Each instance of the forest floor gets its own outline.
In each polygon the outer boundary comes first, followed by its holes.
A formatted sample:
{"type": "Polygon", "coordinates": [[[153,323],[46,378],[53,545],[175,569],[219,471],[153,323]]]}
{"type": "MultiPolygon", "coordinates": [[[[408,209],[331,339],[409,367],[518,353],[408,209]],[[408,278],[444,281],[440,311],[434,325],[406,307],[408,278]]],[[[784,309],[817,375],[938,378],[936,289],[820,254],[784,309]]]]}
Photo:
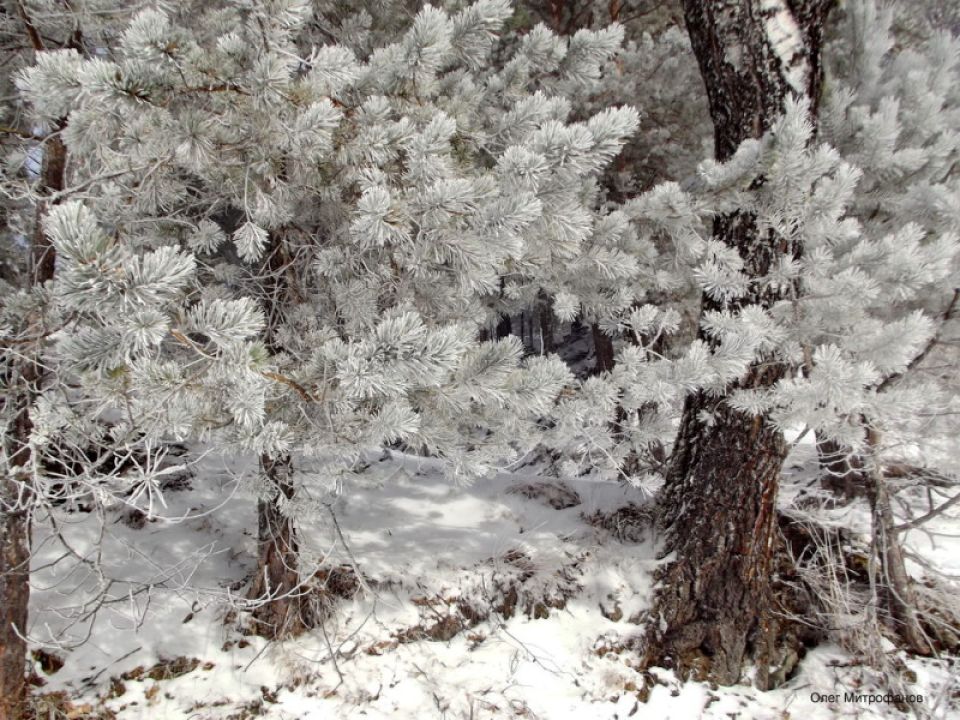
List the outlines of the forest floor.
{"type": "MultiPolygon", "coordinates": [[[[762,693],[747,685],[720,689],[698,682],[679,683],[669,671],[656,671],[647,685],[633,669],[639,617],[651,598],[651,573],[658,564],[648,501],[638,489],[586,479],[561,483],[525,470],[459,488],[443,478],[435,462],[397,453],[372,457],[369,466],[333,505],[342,538],[321,503],[300,516],[306,561],[321,569],[314,582],[333,608],[323,628],[274,644],[244,633],[243,616],[228,610],[255,563],[256,517],[251,465],[210,453],[197,463],[188,482],[167,490],[153,520],[119,508],[101,513],[57,512],[58,538],[48,517],[36,523],[31,639],[35,649],[38,705],[60,710],[49,717],[206,718],[528,718],[549,720],[603,718],[834,718],[960,717],[960,665],[955,658],[901,658],[909,691],[923,698],[913,709],[887,702],[845,701],[844,692],[885,693],[883,680],[836,644],[811,648],[794,676],[778,690],[762,693]],[[93,549],[102,533],[99,560],[93,549]]],[[[802,445],[786,464],[782,506],[808,506],[818,492],[811,484],[811,447],[802,445]]],[[[911,533],[910,541],[933,565],[960,576],[960,540],[911,533]]],[[[869,530],[866,506],[820,509],[822,522],[841,524],[860,534],[869,530]]],[[[941,530],[960,527],[956,519],[940,517],[941,530]]]]}

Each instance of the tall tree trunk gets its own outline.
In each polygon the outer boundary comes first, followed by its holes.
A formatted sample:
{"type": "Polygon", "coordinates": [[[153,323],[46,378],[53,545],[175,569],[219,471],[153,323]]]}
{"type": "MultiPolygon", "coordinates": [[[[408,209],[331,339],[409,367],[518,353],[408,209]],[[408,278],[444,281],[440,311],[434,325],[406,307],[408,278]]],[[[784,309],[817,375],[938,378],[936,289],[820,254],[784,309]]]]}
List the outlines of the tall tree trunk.
{"type": "MultiPolygon", "coordinates": [[[[723,399],[700,392],[687,397],[661,502],[661,517],[666,528],[664,553],[675,558],[662,568],[658,590],[647,627],[645,665],[671,665],[682,676],[694,675],[728,685],[739,681],[744,662],[751,654],[757,658],[757,685],[768,687],[771,662],[777,662],[771,646],[778,633],[776,616],[769,611],[773,599],[771,579],[776,544],[776,502],[780,472],[788,448],[783,436],[762,418],[732,410],[723,399]]],[[[784,101],[792,91],[806,94],[815,113],[820,83],[820,51],[823,23],[829,3],[824,0],[772,0],[763,4],[749,0],[684,0],[685,21],[707,90],[715,132],[716,158],[728,160],[743,140],[760,137],[783,111],[784,101]],[[789,43],[782,42],[784,33],[793,33],[789,43]],[[790,57],[782,57],[786,46],[792,47],[790,57]]],[[[744,272],[754,279],[765,275],[779,253],[791,252],[798,258],[802,248],[789,246],[782,238],[758,231],[755,218],[742,212],[716,218],[713,237],[738,251],[744,262],[744,272]]],[[[733,388],[768,388],[789,370],[771,357],[764,362],[756,362],[733,388]]],[[[755,303],[767,308],[782,298],[780,292],[754,283],[744,297],[726,306],[733,310],[755,303]]],[[[706,294],[701,301],[701,314],[724,307],[706,294]]]]}
{"type": "MultiPolygon", "coordinates": [[[[25,676],[26,644],[22,637],[26,635],[30,592],[29,577],[30,554],[29,475],[27,467],[31,453],[27,444],[32,427],[29,415],[30,392],[22,387],[17,393],[17,415],[7,439],[7,449],[9,460],[9,473],[0,480],[0,720],[16,720],[22,716],[26,695],[25,676]]],[[[27,366],[21,369],[17,382],[29,387],[37,381],[27,366]]]]}
{"type": "MultiPolygon", "coordinates": [[[[4,440],[9,472],[0,479],[0,720],[16,720],[22,716],[26,695],[24,672],[26,659],[26,636],[30,590],[29,580],[30,564],[31,452],[29,442],[33,426],[30,414],[43,376],[39,338],[35,344],[24,347],[8,372],[9,391],[5,401],[14,403],[17,412],[4,440]]],[[[46,200],[37,204],[31,247],[28,274],[30,284],[38,286],[54,278],[55,250],[43,230],[43,220],[47,207],[46,200]]],[[[57,135],[48,140],[44,148],[41,190],[49,193],[63,190],[67,150],[57,135]]],[[[25,335],[41,338],[44,331],[37,318],[26,318],[25,335]]]]}
{"type": "Polygon", "coordinates": [[[311,625],[300,581],[298,558],[299,554],[299,540],[293,520],[282,513],[282,504],[294,498],[295,488],[292,478],[292,464],[288,456],[278,458],[262,455],[260,459],[261,471],[270,488],[270,495],[258,502],[258,566],[249,597],[262,602],[253,612],[255,633],[265,637],[272,638],[295,635],[311,625]]]}

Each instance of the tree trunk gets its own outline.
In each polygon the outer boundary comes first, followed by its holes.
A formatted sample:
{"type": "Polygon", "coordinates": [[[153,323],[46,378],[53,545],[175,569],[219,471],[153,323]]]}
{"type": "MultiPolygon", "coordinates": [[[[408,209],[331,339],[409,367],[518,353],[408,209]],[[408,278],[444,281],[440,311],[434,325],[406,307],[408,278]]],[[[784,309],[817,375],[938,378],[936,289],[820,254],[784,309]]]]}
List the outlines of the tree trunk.
{"type": "Polygon", "coordinates": [[[282,513],[281,505],[294,497],[295,488],[292,479],[292,466],[289,456],[278,458],[262,455],[260,459],[261,470],[271,489],[270,497],[258,501],[258,566],[249,597],[262,603],[253,610],[254,629],[257,634],[272,639],[297,634],[311,625],[301,586],[298,565],[299,544],[294,521],[282,513]]]}
{"type": "Polygon", "coordinates": [[[598,374],[612,370],[614,366],[614,360],[615,352],[612,338],[605,334],[598,324],[594,323],[591,327],[594,347],[595,361],[593,373],[598,374]]]}
{"type": "Polygon", "coordinates": [[[872,534],[874,550],[880,561],[882,593],[882,599],[899,634],[912,652],[925,655],[931,654],[931,647],[925,636],[916,611],[917,604],[911,579],[907,572],[901,544],[895,526],[895,522],[885,478],[876,452],[880,444],[880,433],[870,427],[867,431],[867,444],[871,452],[871,468],[869,474],[868,495],[872,512],[872,534]]]}
{"type": "Polygon", "coordinates": [[[539,342],[540,354],[548,354],[554,352],[555,348],[554,341],[554,323],[553,300],[545,293],[542,290],[539,295],[538,310],[539,333],[540,337],[539,342]]]}
{"type": "MultiPolygon", "coordinates": [[[[258,501],[258,559],[257,574],[251,587],[249,597],[262,603],[253,611],[254,629],[257,634],[271,639],[298,634],[311,625],[299,574],[299,544],[294,521],[281,512],[282,505],[293,500],[296,492],[290,455],[274,457],[263,453],[260,458],[260,469],[270,488],[269,497],[258,501]]],[[[285,297],[297,292],[292,288],[286,271],[288,263],[284,250],[281,231],[273,232],[262,265],[264,307],[267,321],[263,340],[273,354],[283,352],[274,332],[282,321],[282,310],[285,297]]]]}
{"type": "MultiPolygon", "coordinates": [[[[664,552],[675,558],[661,569],[660,582],[646,630],[645,665],[670,665],[683,677],[691,675],[723,684],[738,683],[745,659],[756,656],[758,687],[769,687],[775,639],[785,643],[770,605],[774,602],[771,575],[779,537],[775,534],[778,481],[787,449],[783,436],[762,418],[734,411],[719,397],[698,393],[687,398],[661,501],[661,519],[666,528],[664,552]]],[[[715,131],[716,159],[728,160],[743,140],[761,137],[781,113],[790,92],[806,94],[814,113],[820,84],[819,51],[828,2],[817,0],[772,0],[762,5],[748,0],[684,0],[686,23],[706,87],[715,131]],[[782,33],[793,32],[791,57],[785,57],[782,33]]],[[[779,254],[790,251],[797,258],[802,250],[769,233],[759,233],[754,217],[742,212],[716,218],[713,237],[740,252],[748,277],[763,277],[779,254]]],[[[756,362],[732,388],[767,388],[784,376],[788,368],[771,357],[756,362]]],[[[781,292],[754,282],[743,297],[725,306],[734,311],[746,305],[769,307],[781,298],[781,292]]],[[[700,314],[725,307],[710,296],[703,295],[700,314]]],[[[783,649],[783,663],[794,651],[783,649]]]]}
{"type": "MultiPolygon", "coordinates": [[[[23,487],[20,482],[27,482],[28,478],[21,479],[8,475],[0,481],[0,560],[0,662],[0,720],[17,720],[22,717],[26,694],[25,676],[26,644],[22,638],[26,632],[30,591],[29,580],[30,546],[29,536],[30,526],[28,510],[24,505],[29,501],[29,494],[22,496],[18,504],[18,491],[23,487]]],[[[13,432],[14,438],[22,437],[21,433],[29,434],[29,426],[20,425],[23,416],[29,424],[29,418],[18,412],[18,421],[13,432]]],[[[29,449],[20,444],[21,455],[29,456],[29,449]]]]}
{"type": "MultiPolygon", "coordinates": [[[[30,415],[43,375],[39,344],[43,340],[37,340],[35,345],[25,346],[8,373],[8,394],[4,402],[13,402],[17,412],[4,440],[9,472],[0,481],[0,720],[16,720],[22,716],[26,695],[25,677],[27,620],[30,592],[29,578],[30,566],[31,453],[29,443],[33,426],[30,415]]],[[[37,206],[31,244],[28,274],[30,285],[41,285],[54,277],[55,250],[43,230],[43,220],[47,207],[47,201],[40,201],[37,206]]],[[[55,192],[63,190],[66,159],[66,149],[58,135],[48,140],[44,149],[41,190],[55,192]]],[[[26,318],[25,335],[41,337],[43,329],[36,318],[26,318]]]]}

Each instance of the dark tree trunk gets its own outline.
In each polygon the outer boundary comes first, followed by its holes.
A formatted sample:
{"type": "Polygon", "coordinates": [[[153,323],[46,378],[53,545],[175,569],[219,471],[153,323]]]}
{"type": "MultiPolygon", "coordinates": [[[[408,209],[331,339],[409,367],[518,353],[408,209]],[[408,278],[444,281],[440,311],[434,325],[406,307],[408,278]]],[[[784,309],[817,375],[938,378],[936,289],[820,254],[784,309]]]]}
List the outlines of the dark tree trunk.
{"type": "Polygon", "coordinates": [[[554,323],[553,300],[545,293],[542,290],[539,297],[538,310],[539,332],[540,336],[539,345],[541,354],[546,354],[551,353],[555,350],[554,339],[554,323]]]}
{"type": "MultiPolygon", "coordinates": [[[[782,435],[761,417],[754,417],[732,410],[722,398],[698,393],[687,398],[661,501],[661,518],[666,529],[664,553],[675,558],[661,569],[660,583],[647,627],[645,665],[670,665],[682,676],[692,675],[725,684],[738,683],[744,662],[751,654],[757,658],[757,685],[766,688],[770,682],[770,664],[779,662],[772,644],[783,639],[773,612],[772,572],[776,547],[776,501],[780,471],[788,448],[782,435]]],[[[809,97],[814,112],[820,84],[819,56],[823,22],[829,3],[818,0],[783,0],[765,5],[747,0],[684,0],[687,29],[706,85],[715,132],[716,158],[728,160],[743,140],[762,136],[782,112],[785,100],[792,91],[788,78],[803,77],[802,92],[809,97]],[[803,50],[783,59],[770,36],[768,18],[777,11],[789,13],[799,29],[798,47],[803,50]]],[[[769,233],[759,233],[753,216],[738,212],[716,218],[713,237],[738,251],[744,262],[744,272],[754,279],[764,276],[779,253],[792,252],[797,258],[802,250],[769,233]]],[[[789,370],[773,357],[752,365],[744,377],[731,388],[768,388],[789,370]]],[[[752,304],[768,307],[781,298],[780,293],[755,282],[745,296],[726,306],[733,310],[752,304]]],[[[701,313],[724,307],[706,294],[702,299],[701,313]]]]}
{"type": "Polygon", "coordinates": [[[594,323],[591,327],[594,348],[595,362],[593,370],[594,374],[598,374],[612,370],[614,366],[614,360],[615,352],[612,338],[605,334],[598,324],[594,323]]]}
{"type": "MultiPolygon", "coordinates": [[[[495,330],[495,338],[498,340],[505,338],[512,334],[513,330],[511,316],[507,312],[507,314],[500,315],[495,330]]],[[[504,293],[505,283],[503,277],[500,280],[500,297],[502,298],[504,293]]]]}
{"type": "MultiPolygon", "coordinates": [[[[29,579],[30,543],[29,493],[22,491],[30,481],[24,468],[29,461],[30,452],[26,444],[31,428],[28,404],[24,394],[20,399],[20,406],[12,431],[7,439],[8,451],[13,450],[10,464],[11,474],[3,477],[0,486],[0,624],[0,720],[15,720],[21,717],[26,696],[25,676],[26,644],[22,638],[26,634],[30,591],[29,579]]],[[[20,382],[29,383],[31,379],[21,373],[20,382]]]]}
{"type": "Polygon", "coordinates": [[[269,497],[258,502],[258,559],[257,574],[252,585],[249,597],[262,603],[253,612],[255,633],[265,637],[274,638],[295,635],[311,625],[307,605],[300,581],[298,560],[299,544],[294,521],[281,512],[282,504],[292,499],[295,492],[290,457],[273,458],[264,454],[260,460],[261,472],[271,488],[269,497]]]}
{"type": "MultiPolygon", "coordinates": [[[[29,443],[33,427],[30,415],[43,375],[38,338],[35,345],[24,347],[8,371],[8,393],[5,401],[15,403],[16,414],[4,440],[10,473],[0,479],[0,720],[14,720],[21,717],[26,697],[24,670],[26,659],[26,636],[30,590],[30,470],[31,454],[29,443]]],[[[54,277],[55,250],[43,230],[43,220],[47,207],[46,200],[37,204],[31,247],[28,274],[30,284],[41,285],[54,277]]],[[[58,135],[48,140],[44,150],[41,189],[48,193],[63,190],[66,159],[66,150],[58,135]]],[[[26,318],[25,329],[27,335],[42,337],[43,329],[35,318],[26,318]]]]}
{"type": "Polygon", "coordinates": [[[29,585],[29,568],[30,554],[29,531],[30,523],[26,510],[7,511],[12,501],[16,502],[15,478],[5,477],[0,488],[0,502],[3,506],[0,522],[0,626],[0,720],[15,720],[21,717],[26,691],[25,681],[26,643],[20,638],[26,631],[30,590],[29,585]]]}

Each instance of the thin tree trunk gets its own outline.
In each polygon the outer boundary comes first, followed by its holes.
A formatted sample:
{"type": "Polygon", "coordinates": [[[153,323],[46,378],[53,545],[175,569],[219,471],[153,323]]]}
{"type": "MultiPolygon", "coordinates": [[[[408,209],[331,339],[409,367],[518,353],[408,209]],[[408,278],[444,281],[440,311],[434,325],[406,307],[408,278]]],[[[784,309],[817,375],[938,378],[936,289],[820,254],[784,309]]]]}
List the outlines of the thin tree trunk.
{"type": "MultiPolygon", "coordinates": [[[[24,672],[26,660],[26,635],[29,603],[31,482],[30,471],[31,454],[29,443],[33,426],[30,414],[43,377],[43,370],[39,345],[24,348],[19,358],[13,361],[8,374],[9,392],[6,401],[14,403],[16,414],[4,440],[10,473],[0,478],[0,720],[16,720],[22,716],[26,695],[24,672]]],[[[40,201],[36,210],[28,273],[30,284],[38,286],[54,278],[55,250],[43,230],[43,220],[47,207],[47,201],[40,201]]],[[[66,150],[58,135],[48,140],[44,150],[41,188],[48,193],[63,190],[66,159],[66,150]]],[[[27,318],[27,335],[41,336],[42,330],[35,318],[27,318]]]]}
{"type": "Polygon", "coordinates": [[[898,535],[884,475],[877,454],[881,439],[880,433],[872,428],[867,430],[867,445],[870,450],[872,462],[868,476],[869,480],[868,493],[872,514],[872,533],[874,549],[880,561],[884,601],[898,632],[912,652],[928,655],[931,649],[922,629],[916,610],[917,605],[912,583],[905,564],[902,547],[898,535]]]}
{"type": "Polygon", "coordinates": [[[289,456],[277,458],[261,455],[260,468],[270,487],[270,497],[258,501],[258,566],[249,597],[262,603],[253,612],[255,633],[265,637],[273,638],[295,635],[311,625],[300,581],[298,560],[299,543],[294,521],[282,513],[282,505],[294,498],[295,488],[292,478],[292,465],[289,456]]]}
{"type": "MultiPolygon", "coordinates": [[[[298,535],[293,519],[282,512],[282,505],[293,501],[296,491],[290,455],[272,456],[263,453],[260,458],[260,471],[271,489],[268,497],[258,501],[258,557],[257,572],[248,597],[261,603],[253,612],[255,633],[268,638],[276,638],[296,635],[312,625],[300,580],[298,535]]],[[[280,324],[283,298],[291,289],[286,271],[287,263],[280,232],[272,233],[262,267],[264,282],[264,307],[267,320],[264,341],[273,353],[282,351],[273,331],[280,324]]]]}
{"type": "MultiPolygon", "coordinates": [[[[495,329],[495,337],[499,340],[507,337],[512,334],[513,330],[512,321],[509,313],[500,316],[495,329]]],[[[501,276],[499,293],[501,298],[503,297],[505,286],[505,281],[501,276]]],[[[521,328],[521,338],[522,336],[522,326],[521,328]]]]}
{"type": "MultiPolygon", "coordinates": [[[[25,675],[26,644],[23,638],[26,634],[30,591],[29,578],[30,546],[29,493],[26,489],[29,480],[24,469],[29,460],[29,449],[25,444],[31,429],[26,403],[22,400],[8,444],[16,448],[10,464],[12,473],[0,480],[0,624],[0,720],[17,720],[22,716],[26,695],[25,675]]],[[[22,381],[27,382],[28,378],[21,376],[22,381]]]]}
{"type": "MultiPolygon", "coordinates": [[[[659,587],[646,630],[645,666],[661,664],[675,668],[681,676],[708,678],[722,684],[738,683],[744,662],[751,654],[756,657],[758,687],[770,685],[770,663],[778,663],[772,643],[786,644],[773,611],[772,568],[779,538],[775,535],[777,486],[788,444],[763,416],[754,417],[731,409],[721,397],[697,393],[687,398],[661,501],[661,517],[666,529],[664,552],[675,558],[662,568],[659,587]]],[[[819,56],[823,22],[829,3],[816,0],[779,0],[761,4],[743,0],[684,0],[685,19],[707,91],[714,125],[717,160],[729,159],[743,140],[762,136],[782,112],[786,97],[797,90],[789,82],[801,76],[814,114],[820,83],[819,56]],[[781,57],[783,42],[772,35],[770,19],[777,13],[786,13],[796,26],[795,49],[789,58],[781,57]]],[[[770,233],[760,233],[751,214],[735,213],[716,218],[713,237],[739,252],[748,277],[762,278],[780,253],[800,255],[801,249],[770,233]]],[[[788,368],[770,357],[752,365],[745,376],[731,388],[765,388],[784,377],[788,368]]],[[[744,297],[725,306],[732,311],[755,303],[767,308],[782,298],[780,292],[754,282],[744,297]]],[[[725,307],[710,296],[703,295],[700,314],[725,307]]],[[[782,18],[773,28],[785,28],[782,18]]],[[[784,659],[793,650],[784,648],[784,659]]]]}

